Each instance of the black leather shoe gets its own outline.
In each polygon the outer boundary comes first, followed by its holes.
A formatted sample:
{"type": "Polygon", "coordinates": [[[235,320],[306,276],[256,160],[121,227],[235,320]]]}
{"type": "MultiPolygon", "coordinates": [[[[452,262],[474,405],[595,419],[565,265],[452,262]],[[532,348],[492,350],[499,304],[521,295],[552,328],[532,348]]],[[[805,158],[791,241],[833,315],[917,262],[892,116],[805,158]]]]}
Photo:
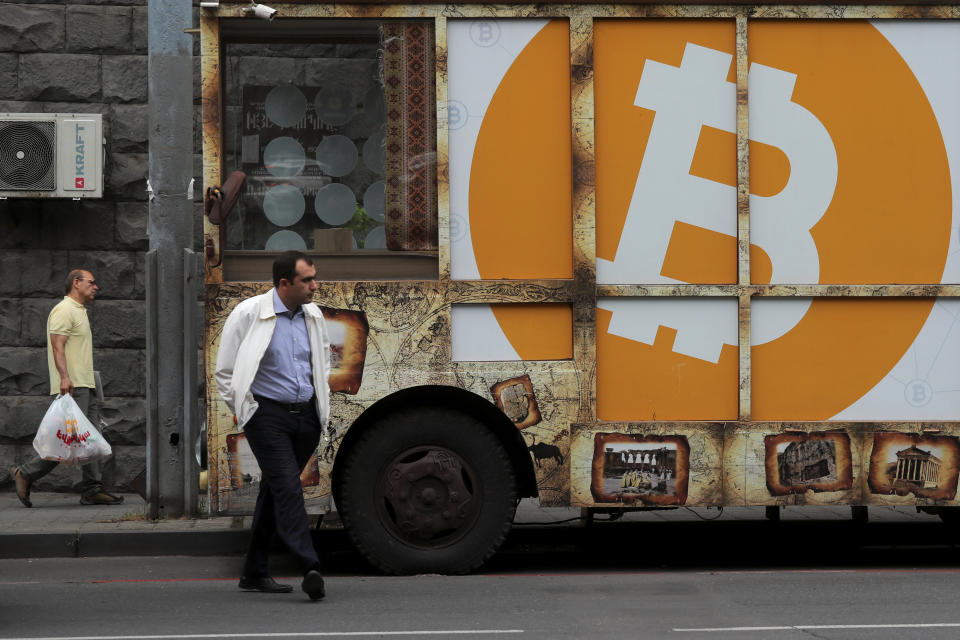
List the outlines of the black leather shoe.
{"type": "Polygon", "coordinates": [[[325,590],[324,581],[319,571],[315,570],[311,570],[306,573],[302,582],[302,590],[309,596],[311,600],[317,600],[325,597],[325,590]]]}
{"type": "Polygon", "coordinates": [[[272,577],[251,578],[241,577],[239,583],[239,589],[249,591],[258,591],[268,593],[289,593],[293,591],[293,586],[277,583],[272,577]]]}

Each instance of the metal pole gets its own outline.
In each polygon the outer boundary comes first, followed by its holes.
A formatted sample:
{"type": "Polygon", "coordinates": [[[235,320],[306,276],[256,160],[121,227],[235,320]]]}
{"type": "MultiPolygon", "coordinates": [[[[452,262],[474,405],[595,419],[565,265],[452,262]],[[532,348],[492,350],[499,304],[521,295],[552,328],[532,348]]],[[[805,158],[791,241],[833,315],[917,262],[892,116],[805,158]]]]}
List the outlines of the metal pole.
{"type": "Polygon", "coordinates": [[[188,511],[184,482],[184,430],[188,405],[195,393],[184,394],[184,343],[194,343],[184,332],[184,265],[183,250],[193,245],[193,184],[193,99],[192,38],[183,31],[192,26],[192,0],[148,0],[149,167],[150,213],[149,237],[151,250],[156,251],[156,305],[152,310],[157,329],[156,338],[147,348],[157,350],[147,356],[156,362],[156,394],[149,400],[155,403],[148,413],[157,417],[148,430],[148,440],[155,449],[156,461],[154,469],[156,480],[147,500],[156,506],[158,517],[180,517],[188,511]]]}
{"type": "Polygon", "coordinates": [[[147,413],[146,464],[146,476],[145,487],[147,499],[147,518],[157,519],[159,515],[157,475],[158,471],[157,440],[156,436],[158,420],[157,409],[157,369],[156,362],[158,350],[157,345],[158,332],[157,325],[157,250],[149,250],[145,256],[145,301],[146,323],[146,391],[147,413]]]}
{"type": "Polygon", "coordinates": [[[183,362],[184,373],[183,380],[183,395],[186,405],[184,419],[182,445],[184,466],[183,485],[184,512],[189,515],[196,515],[199,474],[199,465],[196,455],[196,439],[200,431],[198,405],[198,363],[199,343],[196,328],[198,295],[199,291],[198,282],[203,276],[201,269],[200,256],[190,249],[183,249],[183,269],[184,273],[183,292],[183,333],[184,337],[183,362]]]}

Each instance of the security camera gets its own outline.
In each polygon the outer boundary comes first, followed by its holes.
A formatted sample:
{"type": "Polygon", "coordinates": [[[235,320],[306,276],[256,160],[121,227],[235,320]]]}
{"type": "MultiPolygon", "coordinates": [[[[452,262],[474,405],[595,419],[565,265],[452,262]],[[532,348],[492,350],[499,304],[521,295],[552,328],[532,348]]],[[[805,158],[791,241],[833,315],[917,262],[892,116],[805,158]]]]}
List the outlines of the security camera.
{"type": "Polygon", "coordinates": [[[255,17],[266,20],[273,20],[277,12],[277,10],[263,4],[258,4],[255,2],[251,1],[251,6],[242,10],[248,15],[253,14],[255,17]]]}
{"type": "Polygon", "coordinates": [[[273,20],[277,12],[277,10],[266,5],[253,3],[252,9],[255,16],[262,19],[273,20]]]}

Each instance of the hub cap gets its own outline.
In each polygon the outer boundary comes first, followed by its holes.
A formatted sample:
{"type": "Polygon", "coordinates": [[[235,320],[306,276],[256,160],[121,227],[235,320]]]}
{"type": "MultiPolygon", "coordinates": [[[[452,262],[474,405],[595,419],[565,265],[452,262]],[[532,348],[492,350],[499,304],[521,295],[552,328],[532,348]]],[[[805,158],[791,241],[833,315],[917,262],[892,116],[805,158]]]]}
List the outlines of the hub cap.
{"type": "Polygon", "coordinates": [[[442,546],[460,538],[473,526],[480,508],[478,493],[479,485],[476,475],[468,463],[455,452],[439,446],[422,446],[405,451],[394,458],[383,468],[378,485],[379,494],[377,502],[380,519],[394,535],[410,545],[427,548],[442,546]]]}

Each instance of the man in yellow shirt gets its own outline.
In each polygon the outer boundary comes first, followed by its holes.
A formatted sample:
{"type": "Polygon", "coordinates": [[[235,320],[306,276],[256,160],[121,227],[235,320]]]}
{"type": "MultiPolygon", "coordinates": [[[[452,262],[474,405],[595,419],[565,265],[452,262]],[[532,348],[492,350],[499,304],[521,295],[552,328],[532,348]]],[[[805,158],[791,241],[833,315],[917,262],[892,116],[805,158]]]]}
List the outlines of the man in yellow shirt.
{"type": "MultiPolygon", "coordinates": [[[[94,300],[99,288],[92,274],[84,269],[70,271],[65,283],[65,298],[50,311],[47,322],[47,347],[51,394],[72,394],[79,407],[93,424],[99,428],[101,412],[101,403],[97,395],[92,353],[92,335],[85,305],[94,300]]],[[[54,469],[60,463],[41,459],[35,455],[31,461],[19,467],[15,466],[10,469],[18,497],[25,507],[31,507],[30,490],[31,484],[54,469]]],[[[124,498],[104,492],[99,460],[82,466],[81,505],[105,505],[122,503],[124,498]]]]}

